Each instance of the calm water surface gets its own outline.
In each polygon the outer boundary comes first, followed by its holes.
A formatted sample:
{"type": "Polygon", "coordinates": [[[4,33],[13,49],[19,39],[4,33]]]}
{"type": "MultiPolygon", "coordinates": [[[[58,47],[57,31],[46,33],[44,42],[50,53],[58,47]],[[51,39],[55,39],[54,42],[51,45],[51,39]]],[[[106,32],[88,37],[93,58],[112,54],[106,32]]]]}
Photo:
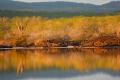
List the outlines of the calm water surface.
{"type": "Polygon", "coordinates": [[[120,80],[120,49],[20,49],[18,50],[0,50],[0,80],[120,80]]]}

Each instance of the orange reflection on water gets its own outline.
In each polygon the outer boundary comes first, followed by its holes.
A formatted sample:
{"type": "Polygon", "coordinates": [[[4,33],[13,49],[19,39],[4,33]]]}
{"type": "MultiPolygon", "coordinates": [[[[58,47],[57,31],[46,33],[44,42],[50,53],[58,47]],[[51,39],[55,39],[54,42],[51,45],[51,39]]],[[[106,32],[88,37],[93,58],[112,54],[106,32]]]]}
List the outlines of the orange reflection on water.
{"type": "Polygon", "coordinates": [[[0,53],[0,71],[15,70],[16,70],[17,74],[19,74],[23,72],[25,70],[30,70],[30,69],[34,70],[41,69],[50,68],[54,67],[59,68],[64,70],[65,69],[74,69],[82,71],[85,71],[95,69],[105,69],[120,70],[120,49],[41,49],[37,50],[3,50],[5,51],[1,50],[0,53]]]}

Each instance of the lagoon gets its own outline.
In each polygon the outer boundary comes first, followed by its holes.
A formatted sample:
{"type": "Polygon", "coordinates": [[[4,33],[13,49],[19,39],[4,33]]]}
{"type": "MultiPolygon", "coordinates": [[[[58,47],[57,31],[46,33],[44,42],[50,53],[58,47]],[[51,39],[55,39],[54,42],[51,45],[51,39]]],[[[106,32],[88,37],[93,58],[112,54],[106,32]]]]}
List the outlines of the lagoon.
{"type": "Polygon", "coordinates": [[[45,49],[2,49],[0,51],[0,80],[120,80],[120,49],[118,48],[75,48],[51,48],[47,48],[45,49]]]}

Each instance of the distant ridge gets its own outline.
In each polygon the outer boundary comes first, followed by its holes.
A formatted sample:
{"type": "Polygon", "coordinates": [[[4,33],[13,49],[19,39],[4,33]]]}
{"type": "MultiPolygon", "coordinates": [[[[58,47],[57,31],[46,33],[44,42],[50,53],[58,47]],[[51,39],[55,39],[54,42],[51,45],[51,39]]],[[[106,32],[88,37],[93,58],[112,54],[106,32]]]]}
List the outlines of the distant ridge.
{"type": "Polygon", "coordinates": [[[72,12],[70,13],[75,12],[99,12],[97,13],[105,12],[109,12],[120,11],[120,1],[114,1],[101,5],[88,4],[84,3],[67,2],[62,1],[50,2],[38,2],[28,3],[15,1],[7,0],[0,0],[0,9],[3,10],[23,10],[38,11],[42,11],[57,12],[72,12]]]}

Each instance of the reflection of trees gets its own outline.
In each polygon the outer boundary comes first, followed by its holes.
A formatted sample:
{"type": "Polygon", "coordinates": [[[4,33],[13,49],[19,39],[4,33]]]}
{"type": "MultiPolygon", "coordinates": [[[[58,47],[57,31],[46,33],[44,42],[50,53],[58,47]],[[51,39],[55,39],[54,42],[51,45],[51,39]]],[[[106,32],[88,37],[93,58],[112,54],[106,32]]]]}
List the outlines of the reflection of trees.
{"type": "Polygon", "coordinates": [[[34,69],[41,69],[45,68],[54,67],[65,69],[68,69],[73,68],[82,71],[86,70],[93,69],[105,68],[115,70],[120,70],[120,55],[119,53],[120,49],[61,49],[63,50],[57,49],[48,49],[44,50],[18,50],[4,51],[0,51],[0,70],[6,70],[13,69],[17,69],[17,73],[19,74],[25,70],[34,69]]]}
{"type": "Polygon", "coordinates": [[[22,59],[18,64],[17,69],[17,74],[19,74],[23,72],[24,62],[22,59]]]}
{"type": "Polygon", "coordinates": [[[18,62],[16,67],[17,69],[17,74],[18,74],[22,73],[26,62],[26,51],[24,50],[16,50],[17,56],[17,62],[18,62]]]}

